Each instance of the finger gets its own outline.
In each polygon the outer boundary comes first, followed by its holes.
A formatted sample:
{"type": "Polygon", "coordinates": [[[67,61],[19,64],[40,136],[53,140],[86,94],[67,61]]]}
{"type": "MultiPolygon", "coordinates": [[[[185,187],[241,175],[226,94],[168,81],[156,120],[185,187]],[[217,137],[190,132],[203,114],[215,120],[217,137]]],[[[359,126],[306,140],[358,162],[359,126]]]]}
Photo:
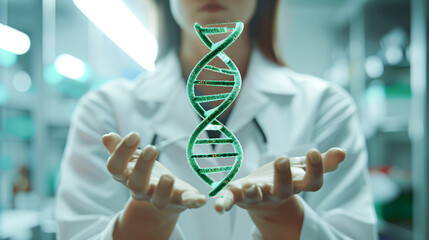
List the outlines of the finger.
{"type": "Polygon", "coordinates": [[[216,211],[221,214],[226,211],[229,211],[234,205],[235,204],[242,201],[242,187],[231,183],[231,184],[228,185],[228,189],[225,190],[220,193],[219,194],[220,197],[215,200],[214,206],[216,211]]]}
{"type": "Polygon", "coordinates": [[[345,160],[346,154],[346,153],[343,149],[339,148],[332,148],[330,149],[322,155],[323,158],[324,172],[331,172],[337,169],[340,163],[345,160]]]}
{"type": "Polygon", "coordinates": [[[207,201],[207,197],[197,192],[193,191],[186,191],[181,194],[181,205],[182,205],[188,208],[198,208],[204,205],[207,201]]]}
{"type": "Polygon", "coordinates": [[[306,169],[307,165],[306,161],[306,157],[305,156],[302,156],[298,157],[293,157],[289,158],[289,165],[294,167],[298,167],[304,169],[306,169]]]}
{"type": "Polygon", "coordinates": [[[221,214],[222,214],[233,206],[235,202],[235,198],[233,193],[229,190],[224,190],[226,191],[223,191],[221,196],[215,200],[214,206],[216,211],[221,214]]]}
{"type": "Polygon", "coordinates": [[[292,176],[289,159],[285,158],[279,158],[275,160],[274,167],[275,168],[274,173],[274,183],[271,195],[273,196],[274,200],[282,201],[287,198],[290,197],[293,192],[292,180],[292,176]]]}
{"type": "Polygon", "coordinates": [[[120,142],[121,142],[122,138],[121,136],[115,133],[111,132],[112,133],[107,134],[102,137],[102,142],[109,152],[110,153],[112,153],[120,142]]]}
{"type": "Polygon", "coordinates": [[[112,175],[118,179],[122,180],[127,178],[124,171],[130,158],[135,151],[140,141],[140,137],[136,132],[132,132],[120,142],[117,148],[113,151],[108,160],[107,168],[112,175]]]}
{"type": "Polygon", "coordinates": [[[312,149],[307,152],[307,170],[303,180],[301,181],[296,182],[296,184],[297,188],[302,190],[309,191],[316,191],[320,189],[323,184],[323,170],[322,157],[319,151],[312,149]]]}
{"type": "Polygon", "coordinates": [[[171,176],[167,175],[163,175],[159,180],[159,182],[152,197],[152,205],[157,208],[160,209],[166,207],[170,202],[172,194],[174,182],[174,178],[171,176]]]}
{"type": "Polygon", "coordinates": [[[263,195],[260,188],[254,184],[249,184],[244,186],[243,187],[242,196],[243,200],[242,202],[246,204],[253,205],[254,205],[262,201],[263,197],[263,195]]]}
{"type": "Polygon", "coordinates": [[[157,150],[154,146],[148,145],[150,146],[145,147],[141,153],[130,176],[128,180],[128,185],[129,189],[136,193],[146,193],[149,185],[151,173],[158,154],[157,150]]]}

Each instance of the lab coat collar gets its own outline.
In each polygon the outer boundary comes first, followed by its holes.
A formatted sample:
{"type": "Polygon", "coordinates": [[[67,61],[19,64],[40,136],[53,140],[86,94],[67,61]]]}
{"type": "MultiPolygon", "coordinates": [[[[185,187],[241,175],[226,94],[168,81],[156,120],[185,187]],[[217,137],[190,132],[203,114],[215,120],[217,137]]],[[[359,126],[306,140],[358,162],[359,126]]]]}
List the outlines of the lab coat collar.
{"type": "Polygon", "coordinates": [[[278,65],[265,57],[261,51],[256,47],[255,47],[249,64],[248,71],[245,81],[251,82],[255,89],[269,94],[282,95],[295,95],[297,88],[295,82],[292,80],[291,75],[292,71],[288,68],[278,65]]]}
{"type": "Polygon", "coordinates": [[[243,82],[243,85],[232,112],[226,125],[233,132],[237,132],[258,116],[270,102],[274,101],[272,97],[276,95],[287,97],[293,96],[296,92],[296,88],[295,84],[289,76],[289,70],[270,61],[260,52],[258,48],[254,48],[249,65],[247,74],[243,82]]]}

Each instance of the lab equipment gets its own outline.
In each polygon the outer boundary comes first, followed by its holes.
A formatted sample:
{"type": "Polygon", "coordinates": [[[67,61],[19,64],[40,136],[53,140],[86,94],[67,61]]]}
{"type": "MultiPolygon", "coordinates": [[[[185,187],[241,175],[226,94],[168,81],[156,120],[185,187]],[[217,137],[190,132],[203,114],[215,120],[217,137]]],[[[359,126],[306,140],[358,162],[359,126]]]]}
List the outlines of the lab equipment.
{"type": "MultiPolygon", "coordinates": [[[[190,165],[194,172],[205,182],[213,188],[208,195],[213,198],[232,181],[236,175],[242,163],[243,155],[242,149],[238,140],[231,131],[216,118],[222,114],[232,103],[237,98],[241,85],[241,78],[240,73],[236,66],[233,62],[223,51],[233,43],[241,34],[244,26],[242,22],[234,22],[236,27],[214,27],[212,23],[207,27],[202,27],[199,23],[195,23],[194,28],[200,38],[211,51],[199,61],[190,74],[187,83],[187,92],[189,100],[193,108],[200,116],[203,119],[191,135],[188,141],[187,148],[187,158],[190,165]],[[194,149],[196,145],[201,145],[203,144],[232,144],[235,152],[200,154],[195,154],[194,149]],[[235,163],[231,166],[222,166],[206,168],[200,168],[196,160],[206,158],[226,158],[228,157],[235,157],[235,163]],[[231,92],[219,94],[200,96],[195,96],[195,85],[203,85],[221,87],[232,87],[231,92]],[[197,78],[203,69],[209,70],[228,75],[234,76],[234,81],[224,80],[201,80],[197,78]],[[198,139],[203,131],[219,131],[227,138],[202,139],[198,139]],[[216,57],[219,57],[230,69],[221,69],[208,64],[216,57]],[[201,105],[202,103],[215,101],[217,100],[224,100],[221,104],[213,108],[206,111],[201,105]],[[214,43],[206,35],[219,34],[223,34],[230,33],[224,40],[214,43]],[[222,180],[217,182],[207,175],[209,174],[229,171],[222,180]]],[[[215,25],[230,24],[230,22],[225,23],[217,23],[215,25]]]]}

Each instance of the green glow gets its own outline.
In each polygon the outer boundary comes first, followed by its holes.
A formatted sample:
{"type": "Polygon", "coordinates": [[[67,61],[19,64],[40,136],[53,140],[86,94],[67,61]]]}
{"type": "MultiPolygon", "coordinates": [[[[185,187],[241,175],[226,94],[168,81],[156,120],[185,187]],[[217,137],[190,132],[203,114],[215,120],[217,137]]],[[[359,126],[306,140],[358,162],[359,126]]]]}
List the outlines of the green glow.
{"type": "Polygon", "coordinates": [[[17,55],[15,54],[0,48],[0,65],[4,67],[10,67],[14,66],[17,62],[17,55]]]}
{"type": "Polygon", "coordinates": [[[56,70],[53,64],[49,64],[51,65],[46,66],[43,73],[44,80],[49,84],[52,85],[56,85],[63,81],[64,77],[56,71],[56,70]]]}
{"type": "Polygon", "coordinates": [[[9,99],[9,92],[7,88],[5,86],[1,85],[0,86],[0,104],[5,104],[9,99]]]}
{"type": "Polygon", "coordinates": [[[10,134],[16,137],[23,139],[30,139],[34,136],[35,130],[35,124],[33,120],[30,116],[20,116],[16,117],[10,117],[6,118],[5,123],[5,127],[4,131],[8,134],[10,134]]]}
{"type": "MultiPolygon", "coordinates": [[[[237,138],[220,122],[216,118],[222,114],[232,103],[237,98],[241,85],[241,76],[236,66],[233,62],[223,51],[228,47],[239,37],[243,30],[243,23],[239,22],[233,22],[236,24],[234,28],[226,27],[209,27],[203,28],[200,24],[196,23],[194,27],[199,37],[211,51],[194,67],[188,79],[187,86],[187,94],[191,104],[194,109],[203,119],[192,134],[189,139],[187,147],[187,158],[190,165],[194,172],[205,182],[213,188],[208,195],[213,198],[232,181],[236,175],[242,163],[243,155],[241,146],[237,138]],[[201,144],[232,144],[235,152],[231,153],[205,154],[194,154],[194,147],[201,144]],[[198,158],[225,158],[228,157],[236,157],[233,166],[223,166],[207,168],[200,168],[196,160],[198,158]],[[195,85],[205,85],[223,87],[232,87],[232,91],[228,93],[200,96],[196,96],[194,89],[195,85]],[[234,81],[218,80],[201,80],[196,79],[203,69],[209,70],[228,75],[234,75],[234,81]],[[197,139],[204,130],[220,131],[227,138],[209,139],[197,139]],[[216,57],[219,57],[230,69],[221,69],[207,64],[216,57]],[[208,102],[217,100],[225,100],[215,108],[205,111],[200,103],[208,102]],[[229,33],[231,34],[223,40],[217,43],[213,43],[206,35],[223,34],[229,33]],[[210,173],[229,172],[221,181],[216,182],[207,175],[210,173]]],[[[231,22],[221,23],[216,24],[228,24],[231,22]]]]}
{"type": "Polygon", "coordinates": [[[13,164],[13,160],[12,156],[8,155],[0,155],[0,170],[5,170],[3,171],[12,170],[13,164]]]}
{"type": "Polygon", "coordinates": [[[58,84],[56,85],[56,89],[64,95],[70,97],[80,97],[85,94],[88,90],[89,88],[89,84],[82,82],[66,78],[58,84]]]}

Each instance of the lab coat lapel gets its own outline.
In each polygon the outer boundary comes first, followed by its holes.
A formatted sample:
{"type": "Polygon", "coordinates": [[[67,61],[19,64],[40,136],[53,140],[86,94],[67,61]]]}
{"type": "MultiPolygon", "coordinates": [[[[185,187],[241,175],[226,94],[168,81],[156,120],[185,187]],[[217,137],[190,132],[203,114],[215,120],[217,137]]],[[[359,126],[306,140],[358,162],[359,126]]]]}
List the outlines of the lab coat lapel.
{"type": "MultiPolygon", "coordinates": [[[[152,127],[158,135],[165,139],[177,139],[182,137],[187,141],[189,137],[201,121],[197,114],[193,109],[187,98],[185,84],[183,82],[174,88],[170,93],[171,95],[168,101],[162,104],[152,122],[152,127]]],[[[181,147],[186,148],[186,142],[180,141],[181,147]]],[[[203,137],[207,137],[205,132],[203,132],[203,137]]],[[[177,79],[179,83],[184,79],[177,79]]]]}
{"type": "Polygon", "coordinates": [[[265,95],[256,88],[252,82],[246,82],[250,79],[246,79],[240,92],[239,97],[235,100],[237,101],[234,107],[230,117],[226,125],[227,128],[233,132],[237,132],[250,122],[256,117],[258,113],[262,111],[269,101],[266,95],[265,95]]]}
{"type": "Polygon", "coordinates": [[[243,86],[236,101],[237,101],[232,112],[229,120],[226,126],[233,132],[237,132],[247,124],[253,120],[257,115],[261,113],[270,102],[275,101],[272,95],[289,96],[294,95],[296,91],[296,87],[292,80],[287,77],[286,68],[278,65],[268,60],[256,46],[253,50],[249,64],[247,75],[243,82],[243,86]]]}
{"type": "MultiPolygon", "coordinates": [[[[171,51],[167,55],[156,64],[156,69],[154,73],[148,76],[137,86],[135,91],[137,98],[145,103],[146,107],[153,107],[157,108],[153,116],[149,116],[151,119],[150,127],[160,138],[160,140],[183,139],[173,144],[178,144],[185,150],[188,138],[192,133],[199,123],[200,119],[189,103],[186,93],[186,83],[181,74],[181,70],[179,60],[175,51],[171,51]]],[[[203,150],[210,152],[209,148],[203,150]]],[[[203,137],[207,137],[205,131],[203,137]]]]}
{"type": "Polygon", "coordinates": [[[257,69],[259,64],[261,64],[261,60],[258,55],[257,49],[255,48],[251,56],[249,63],[248,71],[246,76],[242,83],[242,87],[239,94],[230,117],[226,125],[233,133],[238,131],[247,124],[252,121],[255,117],[268,103],[268,98],[260,91],[255,83],[257,83],[258,79],[257,69]]]}

